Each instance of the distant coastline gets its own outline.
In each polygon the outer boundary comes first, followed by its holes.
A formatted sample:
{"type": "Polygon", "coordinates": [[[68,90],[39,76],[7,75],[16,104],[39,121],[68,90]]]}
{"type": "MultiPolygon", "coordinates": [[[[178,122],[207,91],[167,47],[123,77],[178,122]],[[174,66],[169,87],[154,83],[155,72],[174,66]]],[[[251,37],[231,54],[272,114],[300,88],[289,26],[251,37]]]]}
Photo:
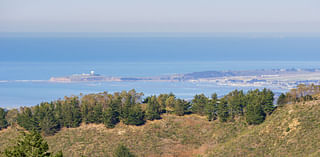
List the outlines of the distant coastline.
{"type": "Polygon", "coordinates": [[[203,82],[214,83],[218,85],[231,86],[249,86],[256,87],[271,86],[280,88],[284,89],[288,89],[295,88],[299,84],[320,84],[320,69],[297,69],[293,68],[291,69],[278,69],[264,70],[266,69],[258,70],[234,71],[212,71],[196,72],[184,74],[179,74],[163,76],[145,77],[120,77],[104,76],[97,74],[93,71],[88,74],[85,73],[81,74],[74,74],[70,76],[58,77],[51,77],[49,82],[63,83],[82,82],[115,82],[132,81],[136,81],[177,82],[203,82]]]}

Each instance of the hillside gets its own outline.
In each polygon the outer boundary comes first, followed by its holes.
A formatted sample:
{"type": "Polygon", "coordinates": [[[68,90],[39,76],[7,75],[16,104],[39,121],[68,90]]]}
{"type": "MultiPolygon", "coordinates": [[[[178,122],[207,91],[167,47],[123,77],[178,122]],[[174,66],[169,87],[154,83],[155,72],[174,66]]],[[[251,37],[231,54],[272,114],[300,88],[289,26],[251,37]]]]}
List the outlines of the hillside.
{"type": "MultiPolygon", "coordinates": [[[[201,117],[196,115],[186,115],[181,117],[172,115],[162,115],[162,120],[148,121],[145,125],[139,126],[128,126],[121,123],[117,125],[114,129],[107,129],[103,124],[99,125],[91,124],[87,125],[83,124],[77,128],[64,128],[53,136],[45,137],[52,151],[62,150],[65,156],[111,156],[114,149],[119,143],[124,143],[133,152],[139,156],[319,156],[320,154],[320,101],[312,101],[303,103],[286,105],[285,107],[279,108],[261,124],[256,126],[248,126],[243,119],[238,119],[234,122],[222,123],[218,121],[208,122],[205,117],[201,117]]],[[[6,145],[11,144],[10,140],[18,135],[17,129],[11,127],[0,132],[0,150],[2,151],[6,145]]]]}

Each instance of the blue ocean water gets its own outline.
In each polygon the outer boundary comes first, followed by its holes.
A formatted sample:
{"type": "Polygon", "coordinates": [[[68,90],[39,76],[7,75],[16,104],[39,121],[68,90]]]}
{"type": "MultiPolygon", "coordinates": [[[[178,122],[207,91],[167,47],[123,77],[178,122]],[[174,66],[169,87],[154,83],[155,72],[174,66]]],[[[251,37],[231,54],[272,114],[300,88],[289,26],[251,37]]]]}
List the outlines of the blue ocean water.
{"type": "MultiPolygon", "coordinates": [[[[153,76],[214,70],[242,70],[288,68],[320,68],[320,38],[314,37],[264,38],[232,37],[127,37],[21,37],[4,37],[0,37],[0,107],[14,107],[35,105],[43,101],[49,101],[68,96],[83,93],[94,93],[106,91],[111,92],[134,89],[147,95],[172,92],[179,97],[188,99],[199,93],[210,95],[215,92],[221,96],[235,89],[249,90],[253,87],[238,87],[218,86],[214,84],[206,83],[174,82],[115,82],[93,83],[69,83],[23,82],[11,82],[6,80],[47,80],[54,76],[66,76],[78,73],[88,73],[91,69],[104,76],[153,76]]],[[[283,92],[283,89],[272,89],[278,92],[283,92]]]]}

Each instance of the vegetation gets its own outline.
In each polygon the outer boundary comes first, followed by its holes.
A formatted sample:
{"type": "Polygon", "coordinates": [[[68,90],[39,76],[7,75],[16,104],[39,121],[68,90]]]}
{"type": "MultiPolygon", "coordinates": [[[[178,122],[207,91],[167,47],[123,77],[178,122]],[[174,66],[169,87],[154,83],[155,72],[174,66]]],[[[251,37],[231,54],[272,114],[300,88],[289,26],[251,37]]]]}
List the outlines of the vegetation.
{"type": "MultiPolygon", "coordinates": [[[[149,120],[145,125],[139,126],[130,126],[120,123],[112,129],[108,129],[102,124],[84,124],[76,128],[65,128],[53,135],[44,137],[48,144],[51,152],[57,152],[62,149],[64,155],[70,157],[88,156],[93,157],[108,156],[112,157],[119,144],[124,144],[133,153],[137,156],[148,156],[152,157],[165,156],[183,156],[190,157],[199,156],[208,157],[212,156],[216,157],[223,156],[295,156],[299,157],[310,156],[319,156],[320,138],[319,132],[320,132],[319,122],[320,116],[320,101],[310,101],[293,104],[287,104],[282,107],[276,108],[272,114],[266,117],[265,121],[259,125],[248,125],[244,117],[235,118],[235,121],[221,122],[217,120],[209,122],[205,116],[201,116],[194,114],[182,116],[177,116],[174,114],[162,114],[162,119],[150,122],[149,120]]],[[[5,148],[12,143],[11,140],[19,137],[19,130],[24,130],[18,126],[16,128],[10,127],[8,129],[0,131],[0,151],[4,151],[5,148]]]]}
{"type": "Polygon", "coordinates": [[[320,85],[315,85],[313,84],[309,85],[301,84],[297,86],[297,88],[292,89],[288,92],[286,94],[280,95],[279,100],[278,98],[278,103],[280,106],[284,104],[291,103],[295,103],[299,102],[308,101],[317,100],[320,95],[320,85]]]}
{"type": "Polygon", "coordinates": [[[115,149],[114,154],[113,156],[116,157],[134,157],[136,156],[132,154],[127,147],[122,144],[118,144],[120,145],[115,149]]]}
{"type": "MultiPolygon", "coordinates": [[[[219,98],[214,93],[210,98],[202,94],[196,95],[190,102],[177,98],[172,94],[162,94],[158,96],[151,96],[141,100],[142,93],[138,93],[133,90],[126,92],[109,94],[105,92],[103,93],[66,97],[62,100],[53,101],[49,103],[45,102],[32,107],[23,107],[18,110],[8,110],[0,109],[0,129],[5,128],[9,125],[16,128],[20,126],[34,134],[34,132],[44,135],[52,150],[57,152],[61,150],[69,156],[76,156],[89,155],[95,151],[99,153],[92,156],[112,156],[115,152],[130,153],[124,145],[120,146],[119,144],[124,143],[138,156],[149,156],[150,154],[177,154],[187,156],[185,152],[165,152],[174,148],[181,149],[192,148],[193,151],[203,153],[199,149],[204,149],[211,152],[214,156],[225,156],[224,150],[218,150],[221,149],[235,138],[244,138],[243,135],[253,136],[249,130],[253,128],[259,130],[260,126],[269,123],[273,126],[269,120],[278,116],[284,112],[291,111],[290,103],[296,104],[300,102],[304,104],[308,104],[317,99],[317,93],[313,91],[313,95],[308,95],[306,91],[298,90],[302,94],[293,99],[292,91],[285,94],[281,94],[277,101],[279,106],[274,106],[274,95],[272,91],[267,89],[259,90],[258,89],[245,92],[236,90],[231,92],[223,97],[219,98]],[[218,144],[217,149],[211,149],[210,145],[215,145],[218,144]],[[81,143],[76,149],[73,144],[81,143]],[[146,120],[157,121],[150,123],[146,120]],[[72,129],[62,129],[64,128],[74,128],[72,129]],[[17,127],[15,123],[19,124],[17,127]],[[109,142],[116,142],[112,144],[109,142]],[[108,149],[101,149],[107,147],[108,149]]],[[[296,131],[291,125],[284,127],[284,132],[289,133],[296,131]]],[[[7,142],[0,142],[0,147],[2,147],[7,142]]],[[[230,151],[226,156],[235,156],[230,151]]],[[[309,86],[303,86],[308,91],[310,91],[309,86]]],[[[241,149],[237,147],[231,147],[232,150],[241,149]]],[[[6,129],[1,135],[6,134],[8,129],[6,129]]],[[[12,137],[16,137],[15,133],[12,137]]],[[[254,150],[246,150],[250,152],[254,150]]]]}
{"type": "Polygon", "coordinates": [[[6,117],[7,112],[2,108],[0,108],[0,130],[6,128],[8,125],[8,123],[5,117],[6,117]]]}
{"type": "Polygon", "coordinates": [[[5,150],[4,155],[8,157],[61,157],[63,156],[62,152],[59,152],[55,155],[51,154],[53,153],[48,152],[49,148],[48,144],[47,143],[41,136],[37,131],[32,131],[29,133],[22,132],[21,134],[22,134],[18,139],[18,140],[14,146],[10,147],[5,150]]]}
{"type": "MultiPolygon", "coordinates": [[[[148,120],[156,120],[161,119],[161,115],[165,113],[171,113],[180,116],[191,113],[202,116],[206,116],[209,121],[213,121],[217,119],[222,122],[234,121],[236,117],[246,117],[248,124],[259,124],[263,122],[266,115],[270,115],[275,108],[273,104],[274,99],[274,95],[271,90],[263,89],[262,91],[258,90],[248,91],[246,94],[242,91],[235,90],[218,100],[217,94],[212,94],[211,98],[207,97],[203,94],[195,95],[192,101],[188,102],[184,100],[176,98],[173,94],[162,94],[158,96],[151,96],[142,101],[141,97],[144,93],[138,93],[134,90],[131,91],[111,94],[106,93],[92,94],[78,96],[65,97],[64,99],[51,102],[44,102],[39,105],[31,107],[22,107],[17,114],[16,120],[19,125],[30,131],[34,130],[42,132],[46,136],[53,135],[63,127],[70,128],[74,128],[79,127],[81,123],[92,124],[104,124],[108,128],[113,128],[117,123],[121,122],[127,125],[143,125],[148,120]]],[[[0,109],[0,128],[6,127],[7,123],[5,118],[6,112],[0,109]]],[[[12,117],[9,121],[14,121],[12,117]]]]}

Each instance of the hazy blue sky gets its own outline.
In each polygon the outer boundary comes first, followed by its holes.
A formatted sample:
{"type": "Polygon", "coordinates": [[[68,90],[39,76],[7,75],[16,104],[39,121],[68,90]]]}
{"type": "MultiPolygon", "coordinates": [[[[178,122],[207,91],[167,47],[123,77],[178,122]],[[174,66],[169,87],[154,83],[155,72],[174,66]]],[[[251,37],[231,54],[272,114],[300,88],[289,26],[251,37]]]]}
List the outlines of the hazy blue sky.
{"type": "Polygon", "coordinates": [[[216,0],[0,0],[0,32],[320,32],[320,0],[216,0]]]}

